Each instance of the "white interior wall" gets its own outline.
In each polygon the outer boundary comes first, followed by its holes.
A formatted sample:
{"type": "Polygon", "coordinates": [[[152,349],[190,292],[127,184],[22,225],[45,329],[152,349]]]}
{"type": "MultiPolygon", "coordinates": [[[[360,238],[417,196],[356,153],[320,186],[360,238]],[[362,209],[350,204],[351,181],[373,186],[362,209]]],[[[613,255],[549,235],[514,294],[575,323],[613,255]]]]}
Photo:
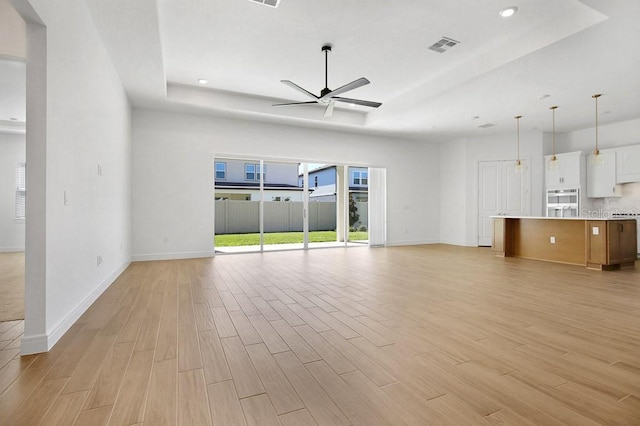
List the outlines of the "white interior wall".
{"type": "Polygon", "coordinates": [[[25,141],[25,135],[18,133],[6,133],[0,132],[0,252],[7,252],[24,251],[25,243],[25,221],[15,219],[16,172],[17,163],[24,163],[26,158],[25,141]]]}
{"type": "MultiPolygon", "coordinates": [[[[440,144],[441,191],[440,206],[440,238],[442,242],[457,245],[476,246],[478,237],[478,161],[506,160],[515,161],[517,157],[517,147],[515,134],[479,137],[464,138],[440,144]]],[[[541,215],[543,210],[543,133],[526,133],[520,135],[520,146],[521,158],[527,160],[531,169],[531,215],[541,215]]]]}
{"type": "Polygon", "coordinates": [[[51,2],[44,0],[15,0],[16,7],[27,21],[29,48],[27,64],[27,208],[33,215],[27,217],[26,326],[23,341],[23,353],[46,351],[54,344],[130,262],[130,119],[131,111],[125,92],[83,1],[79,0],[66,0],[51,2]],[[97,255],[102,255],[103,261],[97,266],[97,255]],[[99,163],[103,171],[102,176],[97,176],[99,163]],[[65,206],[65,190],[68,196],[65,206]]]}
{"type": "Polygon", "coordinates": [[[383,167],[387,168],[387,224],[389,245],[402,244],[433,243],[439,240],[438,227],[439,173],[437,145],[380,137],[213,117],[135,109],[133,115],[133,170],[132,247],[134,259],[150,259],[209,256],[213,251],[213,159],[217,156],[244,156],[256,158],[301,160],[316,163],[338,163],[383,167]]]}
{"type": "Polygon", "coordinates": [[[440,242],[445,244],[462,245],[467,245],[466,238],[467,225],[466,220],[467,211],[466,192],[464,185],[468,177],[468,173],[466,160],[467,156],[467,143],[466,139],[448,142],[440,145],[440,181],[441,185],[440,210],[440,242]]]}
{"type": "MultiPolygon", "coordinates": [[[[640,119],[636,119],[598,126],[598,144],[600,149],[613,148],[623,146],[640,144],[640,119]]],[[[556,149],[558,153],[581,151],[588,153],[592,151],[595,147],[595,127],[593,127],[566,133],[558,134],[556,140],[556,149]]]]}

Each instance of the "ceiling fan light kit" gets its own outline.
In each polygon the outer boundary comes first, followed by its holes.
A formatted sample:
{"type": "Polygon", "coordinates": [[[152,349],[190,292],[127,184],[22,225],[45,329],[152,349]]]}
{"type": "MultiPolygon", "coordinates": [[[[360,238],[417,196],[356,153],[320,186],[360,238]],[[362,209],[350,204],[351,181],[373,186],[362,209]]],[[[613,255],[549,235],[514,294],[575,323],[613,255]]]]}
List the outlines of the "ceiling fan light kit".
{"type": "Polygon", "coordinates": [[[362,77],[338,88],[333,90],[328,88],[328,54],[332,49],[332,45],[323,45],[321,50],[325,55],[325,86],[321,91],[319,97],[314,94],[289,80],[281,80],[282,83],[304,94],[308,97],[312,99],[311,101],[282,103],[272,105],[277,107],[284,106],[289,106],[313,104],[320,104],[327,105],[323,118],[328,118],[332,116],[336,102],[341,102],[349,104],[349,106],[357,105],[369,107],[373,108],[377,108],[383,104],[376,102],[336,96],[345,92],[361,87],[370,83],[368,79],[362,77]]]}

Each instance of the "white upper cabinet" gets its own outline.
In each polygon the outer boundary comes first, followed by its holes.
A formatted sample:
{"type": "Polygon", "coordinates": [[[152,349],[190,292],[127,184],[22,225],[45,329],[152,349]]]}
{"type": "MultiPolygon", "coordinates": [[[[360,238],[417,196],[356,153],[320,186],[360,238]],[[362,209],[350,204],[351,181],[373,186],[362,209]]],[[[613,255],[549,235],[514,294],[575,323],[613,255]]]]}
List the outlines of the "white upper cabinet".
{"type": "Polygon", "coordinates": [[[581,175],[584,169],[584,157],[580,151],[574,152],[560,154],[556,154],[557,159],[555,164],[550,163],[551,155],[545,156],[545,185],[546,189],[577,188],[581,186],[581,175]]]}
{"type": "Polygon", "coordinates": [[[592,153],[587,158],[587,198],[621,197],[621,188],[617,185],[616,178],[616,150],[612,149],[606,150],[600,150],[600,159],[596,162],[592,153]]]}
{"type": "Polygon", "coordinates": [[[616,150],[616,182],[622,184],[620,183],[640,182],[640,145],[634,145],[618,148],[616,150]]]}

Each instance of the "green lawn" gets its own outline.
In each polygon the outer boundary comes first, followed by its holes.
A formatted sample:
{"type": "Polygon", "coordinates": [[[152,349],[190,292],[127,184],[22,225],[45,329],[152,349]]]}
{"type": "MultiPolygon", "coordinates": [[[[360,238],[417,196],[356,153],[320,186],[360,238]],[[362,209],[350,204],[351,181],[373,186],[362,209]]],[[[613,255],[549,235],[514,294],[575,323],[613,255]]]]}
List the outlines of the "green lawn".
{"type": "MultiPolygon", "coordinates": [[[[233,246],[260,245],[260,233],[252,233],[250,234],[235,234],[215,235],[214,239],[216,247],[233,246]]],[[[264,245],[279,244],[303,243],[303,232],[287,232],[285,233],[265,233],[264,238],[265,238],[264,245]]],[[[309,238],[310,242],[336,242],[336,231],[314,231],[309,233],[309,238]]],[[[355,241],[368,240],[368,232],[350,232],[349,235],[350,240],[355,241]]]]}

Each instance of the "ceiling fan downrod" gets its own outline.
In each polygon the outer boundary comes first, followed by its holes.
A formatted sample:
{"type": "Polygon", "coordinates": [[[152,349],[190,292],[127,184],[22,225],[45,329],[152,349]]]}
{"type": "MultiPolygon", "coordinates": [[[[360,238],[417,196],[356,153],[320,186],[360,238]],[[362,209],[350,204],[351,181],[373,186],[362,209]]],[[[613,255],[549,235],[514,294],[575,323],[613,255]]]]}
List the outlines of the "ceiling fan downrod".
{"type": "Polygon", "coordinates": [[[332,91],[328,88],[328,54],[332,49],[331,45],[323,45],[322,50],[325,54],[325,87],[321,92],[321,97],[332,91]]]}

